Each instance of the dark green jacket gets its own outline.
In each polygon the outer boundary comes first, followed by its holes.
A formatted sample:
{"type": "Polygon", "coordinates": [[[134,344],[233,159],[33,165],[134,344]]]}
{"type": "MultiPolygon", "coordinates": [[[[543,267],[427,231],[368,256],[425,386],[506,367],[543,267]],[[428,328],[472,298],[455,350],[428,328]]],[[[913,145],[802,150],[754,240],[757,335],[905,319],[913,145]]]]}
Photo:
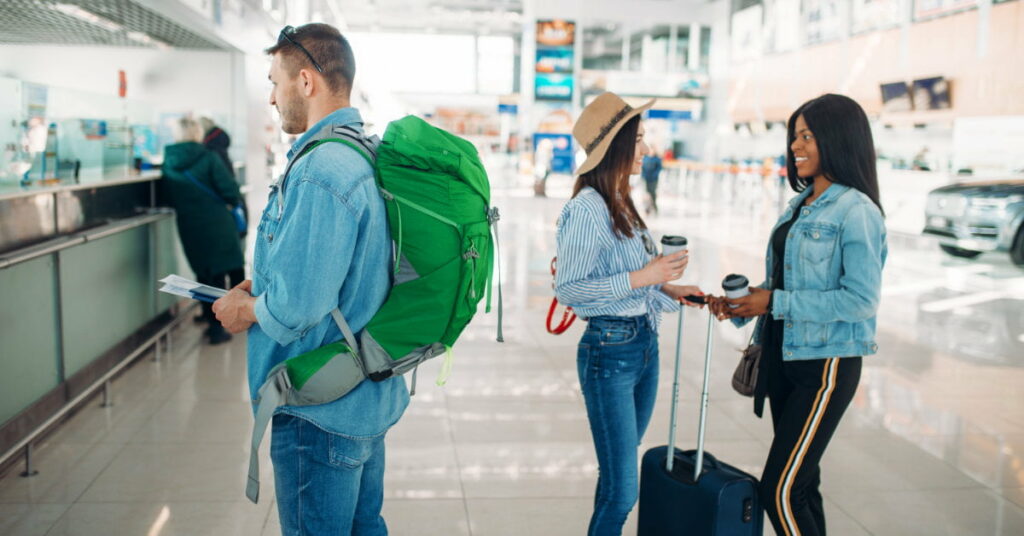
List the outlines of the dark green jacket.
{"type": "Polygon", "coordinates": [[[163,166],[164,188],[168,201],[177,213],[177,224],[184,251],[191,267],[198,277],[207,278],[244,267],[242,244],[233,218],[226,205],[236,206],[243,202],[239,188],[222,161],[214,154],[197,142],[185,142],[166,146],[163,166]],[[215,199],[186,176],[187,169],[197,180],[218,194],[224,203],[215,199]]]}

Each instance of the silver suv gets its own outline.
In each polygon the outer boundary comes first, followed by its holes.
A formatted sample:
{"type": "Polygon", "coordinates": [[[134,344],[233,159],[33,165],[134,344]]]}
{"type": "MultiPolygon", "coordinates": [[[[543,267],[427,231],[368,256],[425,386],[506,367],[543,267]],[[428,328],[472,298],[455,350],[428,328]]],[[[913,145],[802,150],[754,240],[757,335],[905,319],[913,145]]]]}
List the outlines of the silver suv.
{"type": "Polygon", "coordinates": [[[973,258],[987,251],[1008,251],[1014,264],[1024,267],[1024,179],[958,183],[936,189],[929,193],[926,208],[926,223],[923,234],[938,237],[941,249],[950,255],[966,258],[973,258]]]}

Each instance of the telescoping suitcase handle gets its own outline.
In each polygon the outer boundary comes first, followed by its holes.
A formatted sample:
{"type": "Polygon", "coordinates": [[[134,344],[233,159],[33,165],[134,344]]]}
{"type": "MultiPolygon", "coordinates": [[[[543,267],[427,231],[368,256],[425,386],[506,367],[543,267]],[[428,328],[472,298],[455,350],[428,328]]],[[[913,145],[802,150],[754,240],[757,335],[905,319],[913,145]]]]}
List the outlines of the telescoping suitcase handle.
{"type": "MultiPolygon", "coordinates": [[[[708,399],[708,394],[712,348],[713,323],[714,317],[709,308],[708,314],[703,385],[702,389],[699,421],[697,455],[695,464],[693,481],[697,482],[702,471],[704,456],[704,445],[708,399]]],[[[679,389],[679,379],[681,359],[681,347],[683,327],[683,317],[685,312],[682,308],[679,313],[677,339],[675,357],[672,403],[670,415],[670,426],[668,446],[666,460],[666,469],[670,475],[673,469],[674,459],[679,389]]]]}

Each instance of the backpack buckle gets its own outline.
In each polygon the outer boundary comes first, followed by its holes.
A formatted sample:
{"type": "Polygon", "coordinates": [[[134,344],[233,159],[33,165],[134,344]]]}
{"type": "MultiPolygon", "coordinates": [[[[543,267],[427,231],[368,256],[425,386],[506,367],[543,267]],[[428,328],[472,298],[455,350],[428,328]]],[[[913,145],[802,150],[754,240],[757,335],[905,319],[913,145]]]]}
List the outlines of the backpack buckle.
{"type": "Polygon", "coordinates": [[[291,389],[292,389],[292,384],[286,368],[282,368],[280,372],[275,376],[274,380],[274,384],[279,393],[285,393],[291,389]]]}
{"type": "Polygon", "coordinates": [[[500,213],[498,207],[491,207],[487,212],[487,219],[489,224],[493,225],[500,220],[500,213]]]}

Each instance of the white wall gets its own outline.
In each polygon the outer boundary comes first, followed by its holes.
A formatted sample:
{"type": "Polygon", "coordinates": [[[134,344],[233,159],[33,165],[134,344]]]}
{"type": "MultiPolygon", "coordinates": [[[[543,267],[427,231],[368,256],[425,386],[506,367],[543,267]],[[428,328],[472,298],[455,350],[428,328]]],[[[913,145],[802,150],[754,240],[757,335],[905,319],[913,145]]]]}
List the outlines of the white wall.
{"type": "Polygon", "coordinates": [[[63,87],[109,95],[117,95],[119,70],[126,70],[128,98],[152,103],[167,112],[208,111],[230,116],[233,110],[232,85],[232,61],[230,52],[215,51],[160,50],[154,49],[99,46],[3,45],[0,49],[0,75],[56,87],[63,87]]]}

